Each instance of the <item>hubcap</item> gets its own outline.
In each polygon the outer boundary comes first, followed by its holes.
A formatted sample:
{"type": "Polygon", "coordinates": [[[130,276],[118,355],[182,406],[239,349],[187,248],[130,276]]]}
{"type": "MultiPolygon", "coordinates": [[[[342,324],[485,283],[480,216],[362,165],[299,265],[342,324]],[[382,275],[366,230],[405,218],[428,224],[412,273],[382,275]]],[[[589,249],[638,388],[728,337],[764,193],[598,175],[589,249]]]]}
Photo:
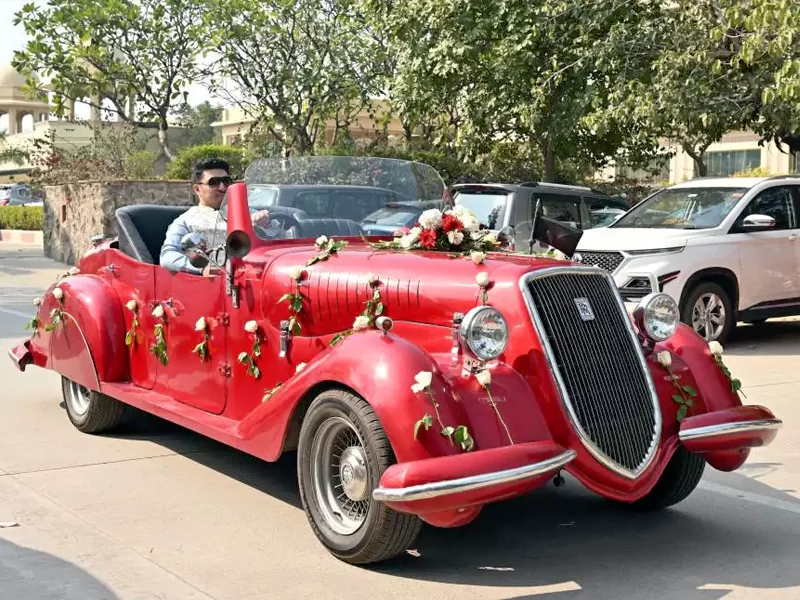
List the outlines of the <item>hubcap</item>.
{"type": "Polygon", "coordinates": [[[90,393],[88,389],[70,380],[68,388],[67,401],[70,405],[73,412],[77,415],[81,416],[88,412],[90,400],[90,393]]]}
{"type": "Polygon", "coordinates": [[[721,298],[717,295],[713,293],[707,293],[700,296],[695,303],[692,312],[692,326],[697,333],[702,336],[708,341],[716,340],[721,334],[724,328],[726,319],[726,313],[724,304],[721,298]]]}
{"type": "Polygon", "coordinates": [[[369,472],[363,442],[351,423],[340,417],[331,417],[320,425],[313,439],[311,451],[311,483],[316,500],[325,521],[336,533],[343,535],[351,535],[361,527],[366,518],[370,507],[369,472]]]}

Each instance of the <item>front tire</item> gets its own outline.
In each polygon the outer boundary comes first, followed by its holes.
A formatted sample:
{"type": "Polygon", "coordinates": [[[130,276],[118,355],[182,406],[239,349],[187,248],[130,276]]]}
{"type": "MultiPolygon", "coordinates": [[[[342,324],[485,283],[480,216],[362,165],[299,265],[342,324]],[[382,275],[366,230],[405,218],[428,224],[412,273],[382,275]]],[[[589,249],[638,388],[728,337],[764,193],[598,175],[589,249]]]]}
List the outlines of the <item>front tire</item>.
{"type": "Polygon", "coordinates": [[[692,328],[708,342],[715,341],[724,344],[736,324],[732,301],[727,291],[717,283],[705,282],[699,284],[693,288],[686,297],[681,310],[681,320],[692,328]]]}
{"type": "Polygon", "coordinates": [[[84,433],[99,433],[109,431],[117,427],[124,419],[126,412],[126,404],[98,392],[92,391],[62,376],[62,393],[69,419],[76,428],[84,433]]]}
{"type": "Polygon", "coordinates": [[[323,392],[315,398],[304,418],[298,442],[298,476],[301,500],[311,527],[322,544],[336,557],[351,564],[368,564],[392,558],[406,551],[418,535],[422,524],[418,516],[399,513],[372,499],[371,493],[379,484],[380,476],[395,460],[391,445],[375,413],[366,401],[344,390],[333,389],[323,392]]]}
{"type": "Polygon", "coordinates": [[[687,498],[694,490],[700,482],[706,464],[701,455],[688,452],[683,446],[679,446],[653,489],[644,497],[633,503],[634,508],[645,511],[651,511],[660,510],[679,503],[687,498]]]}

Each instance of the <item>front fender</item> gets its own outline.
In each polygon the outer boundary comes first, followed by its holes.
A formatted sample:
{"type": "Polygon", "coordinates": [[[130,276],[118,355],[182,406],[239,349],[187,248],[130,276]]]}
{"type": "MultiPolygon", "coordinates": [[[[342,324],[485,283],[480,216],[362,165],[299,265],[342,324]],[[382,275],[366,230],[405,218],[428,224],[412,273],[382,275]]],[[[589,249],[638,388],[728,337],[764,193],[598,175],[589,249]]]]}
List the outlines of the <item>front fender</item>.
{"type": "Polygon", "coordinates": [[[61,280],[50,287],[44,297],[39,313],[42,323],[38,334],[31,339],[30,343],[33,353],[47,356],[46,367],[92,390],[100,390],[100,382],[120,382],[128,380],[127,357],[124,343],[125,331],[124,315],[120,301],[112,287],[99,277],[92,275],[75,275],[61,280]],[[45,327],[51,323],[51,311],[60,305],[51,292],[57,286],[64,292],[60,307],[64,318],[51,332],[45,332],[45,327]]]}
{"type": "MultiPolygon", "coordinates": [[[[331,385],[346,386],[369,402],[379,419],[391,443],[398,463],[464,452],[441,434],[431,399],[425,392],[416,393],[411,390],[415,375],[423,370],[433,374],[432,389],[442,422],[448,426],[466,425],[475,439],[476,448],[489,448],[509,444],[506,433],[495,418],[495,413],[477,382],[457,379],[454,370],[441,368],[436,358],[402,337],[375,331],[366,331],[350,335],[334,347],[327,349],[281,386],[273,396],[244,419],[237,433],[269,460],[275,460],[282,450],[292,416],[299,403],[316,389],[331,385]],[[418,439],[414,439],[415,423],[426,414],[433,416],[434,423],[430,430],[420,430],[418,439]]],[[[493,385],[499,398],[505,401],[506,423],[515,442],[552,440],[528,386],[509,366],[497,365],[493,385]]]]}

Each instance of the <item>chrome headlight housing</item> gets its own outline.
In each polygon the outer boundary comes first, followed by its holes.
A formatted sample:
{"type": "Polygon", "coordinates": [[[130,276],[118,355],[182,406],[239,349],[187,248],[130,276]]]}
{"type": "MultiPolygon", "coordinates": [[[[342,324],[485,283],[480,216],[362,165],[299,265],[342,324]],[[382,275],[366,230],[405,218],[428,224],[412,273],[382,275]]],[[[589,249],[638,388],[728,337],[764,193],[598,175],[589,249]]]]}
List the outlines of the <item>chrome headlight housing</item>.
{"type": "Polygon", "coordinates": [[[470,350],[478,359],[486,361],[495,359],[503,353],[508,343],[509,333],[507,322],[498,310],[489,306],[480,306],[472,309],[464,316],[460,329],[460,337],[470,350]]]}
{"type": "Polygon", "coordinates": [[[654,292],[644,297],[633,312],[635,322],[641,334],[653,342],[662,342],[674,335],[677,330],[680,320],[680,312],[676,302],[668,293],[654,292]]]}

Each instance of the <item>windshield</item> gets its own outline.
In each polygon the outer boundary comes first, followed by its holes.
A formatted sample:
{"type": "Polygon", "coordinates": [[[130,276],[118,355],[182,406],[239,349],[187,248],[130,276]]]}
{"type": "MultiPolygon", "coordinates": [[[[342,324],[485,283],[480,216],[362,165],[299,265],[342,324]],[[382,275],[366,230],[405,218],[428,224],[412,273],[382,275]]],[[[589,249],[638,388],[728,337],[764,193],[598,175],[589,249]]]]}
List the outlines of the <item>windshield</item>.
{"type": "Polygon", "coordinates": [[[434,167],[421,163],[394,159],[339,156],[304,156],[287,158],[258,159],[247,167],[244,178],[248,191],[248,201],[251,212],[269,211],[269,218],[266,222],[254,223],[256,234],[263,239],[290,238],[316,238],[322,235],[330,237],[392,234],[395,228],[414,226],[423,210],[442,207],[446,185],[434,167]]]}
{"type": "Polygon", "coordinates": [[[461,205],[473,212],[483,227],[494,230],[501,228],[504,221],[504,216],[508,197],[508,193],[495,190],[485,191],[471,190],[467,192],[459,191],[455,193],[454,200],[457,205],[461,205]]]}
{"type": "Polygon", "coordinates": [[[635,207],[610,227],[615,228],[661,228],[684,229],[704,229],[717,227],[735,206],[746,192],[746,188],[710,188],[670,188],[657,193],[635,207]]]}

